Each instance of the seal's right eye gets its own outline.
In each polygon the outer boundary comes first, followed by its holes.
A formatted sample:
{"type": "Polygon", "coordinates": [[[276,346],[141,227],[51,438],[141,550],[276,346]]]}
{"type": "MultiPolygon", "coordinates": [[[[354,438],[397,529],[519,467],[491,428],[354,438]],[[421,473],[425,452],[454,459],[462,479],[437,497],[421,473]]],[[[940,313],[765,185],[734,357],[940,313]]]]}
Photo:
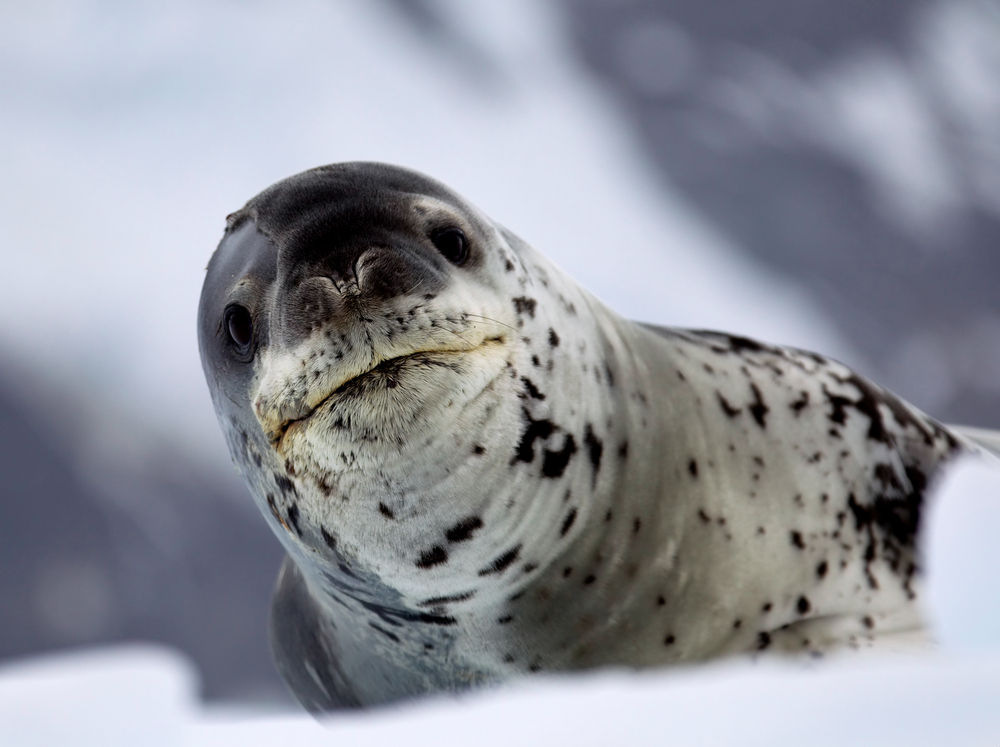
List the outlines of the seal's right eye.
{"type": "Polygon", "coordinates": [[[241,306],[235,305],[227,308],[225,312],[225,323],[231,340],[238,347],[241,352],[246,352],[252,340],[253,330],[252,320],[249,311],[241,306]]]}

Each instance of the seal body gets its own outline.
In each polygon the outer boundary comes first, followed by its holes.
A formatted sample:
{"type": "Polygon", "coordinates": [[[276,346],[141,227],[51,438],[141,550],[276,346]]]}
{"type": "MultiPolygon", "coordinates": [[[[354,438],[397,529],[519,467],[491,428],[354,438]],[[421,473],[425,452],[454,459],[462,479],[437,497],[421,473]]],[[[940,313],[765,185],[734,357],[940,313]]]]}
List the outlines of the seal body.
{"type": "Polygon", "coordinates": [[[926,493],[940,465],[965,446],[962,438],[842,365],[818,355],[719,333],[656,328],[626,321],[581,289],[531,247],[430,178],[387,165],[356,163],[322,167],[277,183],[229,218],[227,232],[209,265],[199,312],[199,340],[206,377],[234,462],[288,554],[272,607],[272,643],[278,668],[301,701],[312,710],[371,705],[430,692],[455,691],[536,671],[562,671],[609,665],[644,667],[764,650],[817,652],[919,627],[917,537],[926,493]]]}

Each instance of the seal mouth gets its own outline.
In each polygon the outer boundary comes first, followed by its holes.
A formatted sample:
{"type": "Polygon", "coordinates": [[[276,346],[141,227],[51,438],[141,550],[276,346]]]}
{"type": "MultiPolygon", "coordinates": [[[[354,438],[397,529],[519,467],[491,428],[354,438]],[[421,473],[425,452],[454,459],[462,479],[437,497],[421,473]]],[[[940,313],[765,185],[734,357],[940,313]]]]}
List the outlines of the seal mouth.
{"type": "Polygon", "coordinates": [[[448,358],[462,357],[491,345],[504,343],[503,336],[485,339],[480,345],[473,348],[452,350],[440,349],[414,352],[384,360],[371,368],[356,375],[342,382],[302,415],[282,421],[276,430],[272,432],[270,439],[273,447],[280,452],[283,448],[285,438],[288,433],[304,426],[318,412],[323,409],[332,401],[338,398],[354,396],[360,397],[372,392],[375,388],[396,389],[408,373],[403,370],[414,363],[424,370],[431,368],[454,368],[456,364],[448,358]]]}

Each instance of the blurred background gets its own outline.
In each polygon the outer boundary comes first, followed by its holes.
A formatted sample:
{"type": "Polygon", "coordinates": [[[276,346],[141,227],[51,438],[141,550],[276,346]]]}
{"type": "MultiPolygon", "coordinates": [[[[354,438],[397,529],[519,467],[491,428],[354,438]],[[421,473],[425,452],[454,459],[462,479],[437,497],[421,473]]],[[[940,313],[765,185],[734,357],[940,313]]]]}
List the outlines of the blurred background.
{"type": "Polygon", "coordinates": [[[417,168],[447,183],[530,242],[625,316],[662,324],[719,328],[833,354],[944,420],[1000,428],[1000,73],[1000,4],[995,0],[547,0],[286,0],[177,0],[165,5],[109,0],[42,0],[0,7],[0,662],[33,653],[117,641],[159,641],[184,650],[201,670],[204,697],[217,702],[288,703],[266,651],[266,612],[281,553],[231,467],[202,377],[193,330],[203,270],[230,213],[275,180],[315,165],[344,160],[380,160],[417,168]]]}

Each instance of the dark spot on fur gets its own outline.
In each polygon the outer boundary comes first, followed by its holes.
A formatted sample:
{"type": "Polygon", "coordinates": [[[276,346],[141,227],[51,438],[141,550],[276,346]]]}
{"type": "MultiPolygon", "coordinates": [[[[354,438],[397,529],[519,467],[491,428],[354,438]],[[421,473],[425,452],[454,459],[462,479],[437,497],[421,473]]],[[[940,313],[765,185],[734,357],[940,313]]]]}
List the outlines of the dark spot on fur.
{"type": "Polygon", "coordinates": [[[642,524],[640,517],[635,517],[633,524],[633,533],[636,534],[640,531],[642,524]]]}
{"type": "Polygon", "coordinates": [[[560,536],[565,536],[574,523],[577,516],[577,509],[573,508],[567,515],[564,520],[560,529],[560,536]]]}
{"type": "Polygon", "coordinates": [[[596,480],[601,464],[603,452],[603,442],[595,435],[591,424],[589,422],[586,426],[584,439],[587,449],[588,456],[594,471],[593,481],[596,485],[596,480]]]}
{"type": "Polygon", "coordinates": [[[690,459],[688,466],[688,470],[691,476],[697,478],[698,474],[698,465],[696,459],[690,459]]]}
{"type": "Polygon", "coordinates": [[[472,538],[474,532],[483,527],[483,521],[478,515],[464,519],[446,531],[446,539],[452,543],[456,543],[466,541],[472,538]]]}
{"type": "Polygon", "coordinates": [[[519,544],[497,557],[489,565],[478,572],[478,576],[483,576],[502,573],[505,570],[518,558],[522,546],[519,544]]]}
{"type": "Polygon", "coordinates": [[[518,314],[522,314],[527,313],[532,318],[534,319],[537,300],[525,297],[512,298],[512,301],[518,314]]]}
{"type": "Polygon", "coordinates": [[[623,460],[627,459],[628,455],[629,447],[628,441],[624,441],[618,448],[618,454],[619,458],[623,460]]]}
{"type": "Polygon", "coordinates": [[[445,549],[440,546],[435,546],[428,551],[422,552],[416,564],[417,568],[427,569],[440,564],[447,563],[448,559],[448,555],[445,549]]]}
{"type": "Polygon", "coordinates": [[[799,398],[791,403],[790,407],[798,416],[804,408],[808,406],[809,402],[809,395],[807,391],[802,391],[799,398]]]}
{"type": "Polygon", "coordinates": [[[816,574],[818,578],[823,579],[826,575],[828,571],[828,563],[824,560],[817,565],[816,570],[816,574]]]}
{"type": "Polygon", "coordinates": [[[384,503],[380,502],[378,505],[379,510],[381,514],[390,519],[395,519],[394,512],[384,503]]]}
{"type": "Polygon", "coordinates": [[[589,585],[593,583],[596,579],[596,578],[592,573],[584,578],[583,583],[585,585],[589,585]]]}
{"type": "Polygon", "coordinates": [[[765,631],[761,631],[758,635],[757,640],[757,650],[766,650],[771,644],[771,638],[770,634],[765,631]]]}
{"type": "Polygon", "coordinates": [[[563,570],[563,574],[564,578],[568,578],[572,573],[574,568],[570,567],[565,567],[563,570]]]}
{"type": "Polygon", "coordinates": [[[368,625],[391,640],[396,643],[400,643],[400,638],[391,632],[384,629],[378,625],[373,622],[369,621],[368,625]]]}
{"type": "Polygon", "coordinates": [[[674,644],[676,639],[673,634],[668,634],[664,640],[664,645],[669,646],[674,644]]]}
{"type": "Polygon", "coordinates": [[[772,608],[772,603],[768,602],[762,606],[762,612],[765,613],[769,612],[772,608]]]}
{"type": "Polygon", "coordinates": [[[274,475],[276,485],[283,494],[290,495],[288,494],[295,495],[296,491],[295,487],[291,480],[284,475],[278,474],[274,475]]]}
{"type": "Polygon", "coordinates": [[[301,538],[302,534],[299,524],[299,517],[300,513],[296,504],[293,503],[289,505],[287,512],[287,517],[288,523],[294,530],[297,535],[301,538]]]}
{"type": "Polygon", "coordinates": [[[468,592],[447,596],[442,596],[430,598],[417,603],[417,606],[424,607],[435,607],[452,603],[466,601],[474,597],[476,592],[473,590],[468,592]]]}
{"type": "Polygon", "coordinates": [[[613,512],[610,510],[609,509],[606,513],[605,518],[606,523],[611,521],[613,516],[613,512]]]}
{"type": "Polygon", "coordinates": [[[665,604],[665,598],[661,595],[657,597],[657,606],[664,606],[665,604]]]}
{"type": "Polygon", "coordinates": [[[808,599],[804,596],[800,596],[797,601],[796,606],[797,611],[801,616],[809,612],[811,608],[811,605],[808,599]]]}
{"type": "Polygon", "coordinates": [[[805,544],[802,535],[799,531],[794,531],[794,530],[790,532],[790,539],[792,545],[799,549],[805,549],[805,544]]]}
{"type": "Polygon", "coordinates": [[[473,447],[473,453],[477,455],[481,455],[485,453],[485,447],[483,447],[483,446],[478,444],[473,447]]]}
{"type": "Polygon", "coordinates": [[[550,328],[548,337],[549,343],[552,348],[558,347],[560,343],[560,339],[554,329],[550,328]]]}
{"type": "Polygon", "coordinates": [[[518,446],[517,451],[511,463],[513,464],[519,461],[530,463],[534,460],[534,440],[539,439],[546,439],[554,432],[555,426],[549,421],[545,419],[534,421],[526,409],[522,409],[522,417],[525,423],[525,428],[518,446]]]}
{"type": "Polygon", "coordinates": [[[736,619],[733,624],[733,628],[735,629],[739,629],[742,625],[742,620],[740,619],[736,619]]]}
{"type": "Polygon", "coordinates": [[[873,629],[875,624],[873,618],[870,616],[866,616],[862,618],[863,625],[868,629],[873,629]]]}
{"type": "Polygon", "coordinates": [[[741,413],[742,409],[732,407],[732,406],[721,393],[717,391],[716,394],[721,407],[726,415],[731,418],[735,417],[741,413]]]}
{"type": "Polygon", "coordinates": [[[699,519],[704,523],[707,524],[711,522],[711,520],[707,513],[703,509],[699,509],[698,514],[699,519]]]}
{"type": "Polygon", "coordinates": [[[526,377],[521,377],[521,381],[523,384],[528,395],[532,398],[540,401],[545,400],[546,396],[540,392],[532,381],[526,377]]]}
{"type": "Polygon", "coordinates": [[[497,623],[502,625],[510,623],[515,617],[511,614],[507,614],[497,619],[497,623]]]}
{"type": "Polygon", "coordinates": [[[336,550],[337,548],[335,538],[324,528],[320,528],[321,536],[325,544],[332,550],[336,550]]]}
{"type": "Polygon", "coordinates": [[[751,414],[756,422],[762,429],[766,428],[766,424],[765,419],[769,409],[764,402],[760,391],[754,383],[750,385],[751,390],[754,395],[754,401],[749,407],[751,414]]]}
{"type": "Polygon", "coordinates": [[[515,265],[512,263],[510,259],[506,259],[505,262],[505,268],[507,272],[511,272],[515,270],[515,265]]]}
{"type": "Polygon", "coordinates": [[[567,434],[564,443],[563,448],[558,451],[545,450],[542,471],[543,476],[550,478],[557,478],[562,476],[571,458],[577,451],[575,440],[571,434],[567,434]]]}

